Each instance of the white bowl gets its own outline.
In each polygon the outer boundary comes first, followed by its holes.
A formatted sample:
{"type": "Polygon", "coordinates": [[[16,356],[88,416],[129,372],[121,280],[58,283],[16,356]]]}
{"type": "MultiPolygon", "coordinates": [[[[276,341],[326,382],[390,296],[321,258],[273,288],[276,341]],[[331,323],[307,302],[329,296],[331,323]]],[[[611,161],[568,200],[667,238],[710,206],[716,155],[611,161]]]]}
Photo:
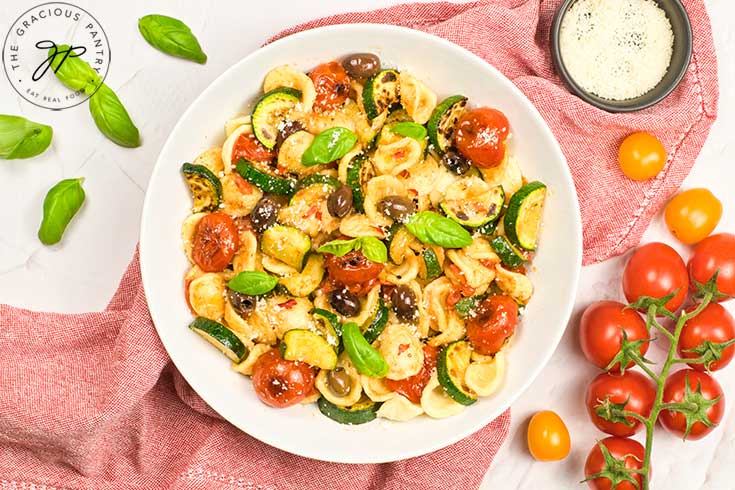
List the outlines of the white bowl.
{"type": "Polygon", "coordinates": [[[180,119],[162,149],[149,184],[142,217],[140,252],[143,281],[151,314],[162,342],[182,375],[199,395],[224,418],[253,437],[288,452],[325,461],[353,463],[388,462],[426,454],[453,443],[477,431],[505,411],[529,385],[546,364],[562,336],[571,313],[581,266],[581,221],[574,185],[562,152],[547,125],[526,97],[505,77],[480,58],[445,40],[414,30],[382,25],[357,24],[325,27],[289,36],[252,53],[222,74],[197,99],[180,119]],[[343,426],[321,415],[315,405],[271,409],[257,400],[249,379],[231,370],[229,360],[186,328],[192,319],[184,299],[183,276],[189,266],[180,244],[180,224],[190,212],[190,194],[180,174],[180,166],[208,148],[223,143],[223,122],[237,114],[247,112],[261,90],[264,75],[273,67],[288,63],[306,71],[318,64],[354,52],[377,52],[385,65],[412,71],[442,97],[458,93],[465,94],[473,106],[487,105],[503,110],[512,125],[511,151],[518,156],[528,179],[545,181],[549,190],[539,248],[531,275],[536,290],[507,353],[508,368],[504,385],[494,396],[483,399],[456,416],[436,421],[425,416],[401,423],[379,420],[359,426],[343,426]]]}

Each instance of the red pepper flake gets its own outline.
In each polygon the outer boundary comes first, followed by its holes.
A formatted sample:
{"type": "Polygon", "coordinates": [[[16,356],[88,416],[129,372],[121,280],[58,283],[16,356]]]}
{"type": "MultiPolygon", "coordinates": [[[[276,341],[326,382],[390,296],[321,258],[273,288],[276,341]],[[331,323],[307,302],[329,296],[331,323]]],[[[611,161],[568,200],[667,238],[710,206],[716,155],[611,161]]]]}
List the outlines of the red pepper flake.
{"type": "Polygon", "coordinates": [[[399,150],[393,154],[393,158],[397,159],[401,159],[405,157],[406,153],[405,150],[399,150]]]}
{"type": "Polygon", "coordinates": [[[472,287],[468,285],[464,284],[460,289],[462,295],[466,297],[472,296],[475,292],[475,288],[472,287]]]}
{"type": "Polygon", "coordinates": [[[410,344],[400,344],[398,348],[398,355],[400,355],[404,353],[410,346],[410,344]]]}
{"type": "Polygon", "coordinates": [[[384,232],[380,227],[376,226],[372,226],[373,229],[380,234],[380,237],[383,238],[385,237],[385,233],[384,232]]]}
{"type": "Polygon", "coordinates": [[[418,192],[416,189],[411,188],[407,190],[409,193],[415,196],[418,196],[419,193],[418,192]]]}
{"type": "Polygon", "coordinates": [[[410,176],[410,172],[407,170],[403,170],[399,175],[403,178],[409,178],[410,176]]]}
{"type": "Polygon", "coordinates": [[[315,217],[319,220],[321,221],[322,219],[322,214],[321,210],[319,210],[315,213],[315,217]]]}
{"type": "Polygon", "coordinates": [[[303,216],[302,214],[302,218],[308,218],[316,214],[318,210],[318,206],[317,204],[313,204],[309,209],[303,216]]]}
{"type": "Polygon", "coordinates": [[[509,270],[509,271],[521,274],[526,275],[527,271],[526,266],[522,264],[516,267],[507,269],[509,270]]]}
{"type": "Polygon", "coordinates": [[[295,299],[291,299],[277,305],[279,306],[279,307],[287,309],[291,309],[292,307],[296,306],[297,302],[295,299]]]}
{"type": "Polygon", "coordinates": [[[284,166],[279,164],[279,165],[276,166],[276,171],[281,174],[283,174],[287,172],[287,168],[284,166]]]}
{"type": "Polygon", "coordinates": [[[462,298],[462,296],[459,290],[453,290],[447,295],[446,302],[447,306],[452,307],[462,298]]]}
{"type": "Polygon", "coordinates": [[[232,172],[233,178],[238,189],[242,194],[248,195],[253,192],[253,186],[241,176],[237,173],[232,172]]]}
{"type": "Polygon", "coordinates": [[[481,264],[485,267],[489,269],[494,270],[496,262],[490,259],[480,259],[481,264]]]}

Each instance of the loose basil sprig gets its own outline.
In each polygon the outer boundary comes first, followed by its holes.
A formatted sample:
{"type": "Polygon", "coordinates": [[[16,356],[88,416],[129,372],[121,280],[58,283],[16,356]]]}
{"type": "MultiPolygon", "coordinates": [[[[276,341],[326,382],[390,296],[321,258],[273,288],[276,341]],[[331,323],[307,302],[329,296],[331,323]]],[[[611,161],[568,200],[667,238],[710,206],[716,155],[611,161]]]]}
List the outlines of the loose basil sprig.
{"type": "Polygon", "coordinates": [[[48,191],[43,204],[43,219],[38,232],[38,236],[41,242],[47,245],[58,243],[61,239],[66,228],[85,200],[85,193],[81,185],[85,178],[63,179],[48,191]]]}
{"type": "Polygon", "coordinates": [[[51,143],[53,132],[52,127],[31,121],[23,117],[8,115],[0,115],[0,158],[5,159],[21,159],[34,157],[44,152],[51,143]]]}
{"type": "Polygon", "coordinates": [[[424,211],[413,215],[409,219],[406,224],[407,229],[422,242],[426,244],[435,245],[447,248],[461,248],[470,245],[472,242],[471,234],[459,224],[448,218],[431,211],[424,211]]]}
{"type": "Polygon", "coordinates": [[[140,33],[151,46],[169,55],[191,60],[201,64],[206,63],[207,56],[203,51],[196,37],[185,23],[177,19],[167,16],[155,14],[150,14],[139,19],[138,26],[140,33]]]}
{"type": "Polygon", "coordinates": [[[341,257],[353,250],[360,250],[366,258],[374,262],[383,263],[387,262],[387,249],[384,243],[375,237],[368,236],[346,240],[334,240],[326,243],[317,249],[318,252],[332,254],[336,256],[341,257]]]}
{"type": "Polygon", "coordinates": [[[269,292],[275,287],[278,282],[278,278],[267,273],[256,271],[243,271],[238,274],[228,282],[228,287],[240,293],[248,295],[261,295],[269,292]]]}
{"type": "Polygon", "coordinates": [[[367,342],[363,336],[357,323],[353,322],[348,322],[343,325],[342,338],[345,350],[354,366],[360,373],[371,377],[380,378],[385,376],[388,371],[388,365],[382,355],[367,342]]]}
{"type": "Polygon", "coordinates": [[[396,124],[391,127],[391,131],[396,134],[403,136],[412,138],[421,141],[425,139],[427,135],[427,131],[425,127],[419,124],[414,122],[407,121],[405,122],[400,122],[396,124]]]}
{"type": "Polygon", "coordinates": [[[311,166],[319,164],[326,164],[334,161],[342,157],[352,149],[357,141],[357,136],[354,132],[347,128],[341,127],[333,127],[322,132],[317,135],[302,156],[301,163],[305,166],[311,166]]]}
{"type": "Polygon", "coordinates": [[[88,95],[93,94],[102,82],[98,74],[88,63],[78,56],[71,56],[76,54],[69,45],[57,45],[56,49],[50,48],[48,53],[49,57],[53,56],[51,67],[59,80],[66,86],[75,91],[82,91],[88,95]],[[56,53],[62,52],[69,52],[68,56],[56,53]]]}
{"type": "Polygon", "coordinates": [[[120,146],[127,147],[135,147],[140,146],[140,137],[139,132],[122,103],[114,92],[106,85],[103,83],[90,99],[89,104],[90,112],[99,130],[109,139],[120,146]]]}

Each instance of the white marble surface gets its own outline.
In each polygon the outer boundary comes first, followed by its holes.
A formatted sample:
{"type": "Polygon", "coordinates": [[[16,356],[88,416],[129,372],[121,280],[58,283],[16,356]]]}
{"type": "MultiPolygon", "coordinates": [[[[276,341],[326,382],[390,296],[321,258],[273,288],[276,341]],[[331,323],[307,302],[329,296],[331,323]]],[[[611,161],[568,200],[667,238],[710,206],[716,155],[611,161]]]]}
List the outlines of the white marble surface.
{"type": "MultiPolygon", "coordinates": [[[[113,55],[107,83],[117,91],[142,133],[143,147],[130,151],[111,144],[96,130],[85,105],[58,112],[37,108],[22,100],[10,87],[5,77],[0,77],[0,113],[18,114],[52,125],[56,131],[52,148],[38,159],[0,162],[0,193],[5,204],[0,210],[0,302],[35,309],[74,312],[102,309],[110,298],[138,240],[138,228],[144,193],[155,159],[172,126],[192,100],[226,68],[252,51],[272,34],[294,24],[331,13],[372,8],[399,2],[392,0],[341,0],[261,2],[255,10],[246,2],[157,2],[155,7],[141,0],[130,0],[121,4],[74,0],[97,17],[109,37],[113,55]],[[204,67],[167,57],[146,46],[136,29],[137,18],[153,11],[183,18],[198,36],[210,58],[204,67]],[[86,176],[87,202],[60,245],[44,248],[36,238],[43,198],[47,189],[61,178],[86,176]]],[[[585,362],[578,348],[576,318],[585,305],[600,298],[621,298],[619,283],[624,256],[583,270],[575,317],[549,365],[522,398],[513,406],[513,422],[510,436],[485,479],[482,488],[524,488],[562,489],[579,488],[583,463],[589,449],[601,435],[588,421],[583,406],[583,389],[597,371],[585,362]],[[526,453],[525,430],[530,415],[540,409],[553,409],[562,415],[569,427],[573,441],[572,454],[561,463],[537,463],[526,453]]],[[[735,197],[732,192],[735,119],[735,64],[731,58],[735,43],[735,5],[728,0],[707,0],[719,57],[721,95],[718,121],[684,187],[708,186],[722,200],[726,210],[719,229],[735,231],[735,197]]],[[[735,458],[735,419],[732,398],[721,426],[704,441],[684,443],[660,431],[655,440],[654,459],[654,488],[681,489],[731,489],[735,458]]],[[[10,0],[0,3],[0,33],[5,33],[11,21],[38,2],[10,0]]],[[[658,217],[646,234],[645,241],[662,240],[675,244],[658,217]]],[[[730,396],[735,396],[735,366],[716,376],[730,396]]],[[[653,357],[662,352],[654,347],[653,357]]]]}

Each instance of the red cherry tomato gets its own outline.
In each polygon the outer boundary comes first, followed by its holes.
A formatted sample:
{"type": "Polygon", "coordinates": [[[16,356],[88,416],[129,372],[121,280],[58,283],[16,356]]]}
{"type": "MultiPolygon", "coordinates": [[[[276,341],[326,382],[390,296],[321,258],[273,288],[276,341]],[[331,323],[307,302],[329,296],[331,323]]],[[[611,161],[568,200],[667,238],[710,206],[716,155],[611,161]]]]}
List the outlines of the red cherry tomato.
{"type": "Polygon", "coordinates": [[[485,355],[492,355],[498,352],[504,344],[513,334],[518,321],[518,306],[509,296],[501,295],[492,295],[480,303],[474,315],[469,318],[466,326],[467,336],[474,349],[479,353],[485,355]]]}
{"type": "Polygon", "coordinates": [[[253,162],[268,162],[272,160],[276,157],[275,151],[268,149],[261,144],[253,134],[249,133],[242,133],[235,142],[232,149],[231,160],[234,165],[240,157],[248,161],[253,162]]]}
{"type": "Polygon", "coordinates": [[[603,373],[594,378],[588,387],[586,393],[586,405],[588,413],[594,425],[600,430],[606,433],[617,436],[630,436],[638,432],[642,427],[642,423],[631,416],[626,418],[630,425],[622,422],[614,422],[603,419],[596,412],[598,406],[607,399],[611,402],[616,404],[625,403],[625,410],[637,413],[645,417],[650,415],[656,394],[656,388],[652,381],[646,376],[636,371],[626,370],[624,374],[615,374],[603,373]]]}
{"type": "MultiPolygon", "coordinates": [[[[600,301],[589,305],[582,315],[580,323],[580,342],[582,350],[587,360],[600,368],[605,369],[619,352],[622,343],[624,331],[629,342],[650,338],[645,322],[637,312],[630,309],[626,309],[624,304],[613,301],[600,301]]],[[[649,347],[649,342],[643,342],[638,350],[644,356],[649,347]]],[[[620,366],[618,362],[610,371],[615,372],[620,371],[620,366]]],[[[631,361],[624,367],[629,368],[635,363],[631,361]]]]}
{"type": "Polygon", "coordinates": [[[333,255],[326,255],[326,265],[329,276],[335,282],[346,285],[352,285],[364,283],[378,277],[383,268],[383,264],[371,261],[364,256],[362,252],[354,250],[341,257],[333,255]]]}
{"type": "Polygon", "coordinates": [[[224,213],[216,212],[204,216],[197,224],[192,241],[192,259],[204,272],[218,272],[224,270],[232,259],[239,246],[239,235],[237,226],[232,217],[224,213]]]}
{"type": "Polygon", "coordinates": [[[482,107],[465,112],[461,117],[456,125],[455,144],[460,153],[479,167],[488,168],[498,166],[503,160],[505,156],[505,144],[509,131],[509,123],[505,115],[500,111],[487,107],[482,107]]]}
{"type": "Polygon", "coordinates": [[[314,371],[308,364],[297,361],[288,361],[283,359],[277,349],[272,349],[259,357],[253,366],[252,381],[256,394],[262,402],[272,407],[279,408],[287,407],[298,403],[307,396],[313,393],[315,376],[314,371]]]}
{"type": "Polygon", "coordinates": [[[678,309],[683,303],[686,297],[689,285],[688,277],[685,264],[679,254],[671,247],[663,243],[653,242],[642,246],[633,252],[626,265],[623,276],[623,289],[627,300],[632,303],[642,296],[647,296],[655,298],[662,298],[676,291],[676,295],[666,303],[666,308],[673,312],[678,309]]]}
{"type": "MultiPolygon", "coordinates": [[[[707,283],[717,271],[718,273],[716,282],[719,292],[730,297],[735,297],[735,234],[721,233],[706,238],[697,244],[691,257],[688,266],[691,279],[702,284],[707,283]]],[[[723,301],[729,298],[718,298],[718,301],[723,301]]]]}
{"type": "MultiPolygon", "coordinates": [[[[726,309],[717,303],[710,303],[699,315],[686,322],[682,330],[677,348],[680,358],[698,358],[705,352],[686,352],[692,349],[704,347],[708,341],[713,344],[725,343],[735,340],[735,319],[726,309]]],[[[728,365],[735,354],[735,343],[720,351],[721,359],[708,362],[707,365],[690,363],[689,366],[696,370],[718,371],[728,365]]],[[[696,308],[693,306],[690,311],[696,308]]]]}
{"type": "Polygon", "coordinates": [[[316,96],[313,107],[318,111],[330,111],[342,106],[348,97],[350,89],[350,81],[349,77],[342,66],[337,61],[332,61],[318,66],[308,75],[313,80],[316,96]]]}
{"type": "Polygon", "coordinates": [[[438,348],[428,345],[424,345],[424,363],[422,369],[416,374],[407,378],[399,380],[393,380],[385,378],[386,385],[392,390],[404,396],[414,403],[420,403],[421,396],[424,389],[427,384],[436,365],[436,361],[438,353],[438,348]]]}
{"type": "MultiPolygon", "coordinates": [[[[624,460],[626,468],[636,470],[642,469],[645,453],[644,447],[639,443],[632,439],[620,437],[608,437],[599,442],[604,445],[615,459],[620,460],[624,460]]],[[[585,465],[585,476],[589,477],[602,471],[605,467],[605,460],[599,445],[595,444],[588,456],[585,465]]],[[[612,490],[612,483],[609,478],[599,477],[587,482],[590,489],[597,490],[612,490]]],[[[615,490],[637,490],[642,489],[642,474],[633,474],[634,477],[637,482],[637,486],[631,482],[627,481],[620,482],[615,488],[615,490]]]]}
{"type": "Polygon", "coordinates": [[[700,397],[697,391],[701,389],[701,398],[710,401],[719,398],[718,402],[710,406],[706,411],[706,417],[713,426],[709,427],[701,422],[695,421],[686,437],[686,418],[684,413],[671,410],[662,410],[659,416],[659,420],[664,428],[673,434],[692,440],[700,439],[710,433],[721,420],[723,416],[725,407],[725,401],[722,389],[718,382],[706,373],[689,369],[683,369],[670,375],[665,382],[663,396],[663,403],[672,403],[685,401],[686,381],[688,379],[689,391],[695,397],[700,397]]]}

